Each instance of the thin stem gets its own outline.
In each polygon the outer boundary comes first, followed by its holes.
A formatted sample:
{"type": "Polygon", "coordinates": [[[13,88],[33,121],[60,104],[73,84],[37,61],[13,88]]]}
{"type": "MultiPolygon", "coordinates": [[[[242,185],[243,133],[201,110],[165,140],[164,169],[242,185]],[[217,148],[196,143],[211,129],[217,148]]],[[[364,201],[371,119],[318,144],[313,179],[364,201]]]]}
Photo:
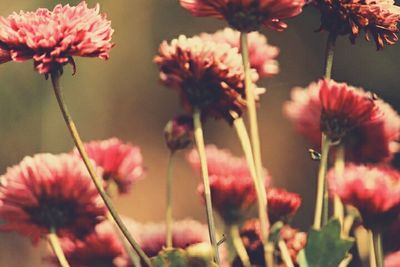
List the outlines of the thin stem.
{"type": "Polygon", "coordinates": [[[262,177],[263,172],[261,152],[261,148],[260,141],[258,125],[256,105],[253,87],[253,84],[251,78],[249,58],[249,54],[247,33],[243,32],[241,34],[241,51],[244,69],[245,79],[246,105],[247,104],[249,122],[250,126],[250,135],[255,164],[258,177],[262,177]]]}
{"type": "Polygon", "coordinates": [[[61,89],[59,82],[60,78],[60,73],[57,71],[51,73],[51,78],[54,91],[58,103],[64,119],[76,146],[87,169],[100,195],[108,209],[114,220],[120,229],[131,245],[143,260],[147,266],[152,266],[151,262],[149,258],[143,251],[138,244],[131,235],[115,209],[110,198],[104,189],[102,184],[102,180],[97,174],[88,156],[73,120],[64,101],[61,89]]]}
{"type": "Polygon", "coordinates": [[[370,267],[377,267],[377,260],[375,251],[374,242],[374,238],[373,233],[370,229],[368,232],[369,240],[369,253],[370,267]]]}
{"type": "Polygon", "coordinates": [[[330,140],[323,134],[322,133],[321,152],[321,157],[318,175],[318,179],[317,192],[316,203],[313,228],[317,230],[321,228],[322,215],[325,189],[326,177],[328,161],[328,157],[330,146],[330,140]]]}
{"type": "Polygon", "coordinates": [[[233,224],[235,225],[230,225],[228,226],[230,238],[233,244],[234,248],[242,263],[244,267],[251,267],[251,265],[249,257],[245,247],[241,238],[239,228],[237,224],[233,224]]]}
{"type": "MultiPolygon", "coordinates": [[[[343,144],[339,144],[339,145],[336,151],[335,157],[335,161],[334,166],[336,179],[340,179],[343,177],[345,168],[345,148],[343,144]]],[[[338,219],[341,225],[342,230],[342,234],[344,234],[344,207],[342,202],[338,195],[334,194],[334,218],[338,219]]]]}
{"type": "Polygon", "coordinates": [[[336,39],[336,35],[334,34],[329,34],[327,42],[326,50],[325,59],[324,77],[327,79],[331,79],[332,73],[333,62],[334,54],[335,43],[336,39]]]}
{"type": "Polygon", "coordinates": [[[264,247],[264,255],[267,262],[267,266],[273,266],[273,248],[271,252],[270,246],[268,246],[269,240],[269,235],[268,231],[269,227],[269,219],[268,221],[266,206],[267,208],[267,201],[265,185],[257,175],[249,137],[242,118],[238,117],[233,121],[239,139],[241,143],[242,148],[249,167],[250,173],[253,179],[257,195],[258,203],[259,220],[260,220],[262,240],[264,247]]]}
{"type": "Polygon", "coordinates": [[[283,261],[286,266],[287,267],[294,267],[294,265],[288,249],[286,244],[284,240],[280,239],[278,243],[278,247],[279,247],[281,253],[281,257],[283,261]]]}
{"type": "Polygon", "coordinates": [[[373,249],[375,253],[375,258],[376,266],[379,267],[384,267],[384,261],[382,243],[381,234],[380,232],[372,231],[373,247],[373,249]]]}
{"type": "Polygon", "coordinates": [[[220,259],[218,251],[218,247],[216,239],[216,233],[213,215],[209,177],[208,170],[204,141],[201,119],[201,113],[199,109],[195,109],[193,114],[194,128],[194,133],[196,145],[200,160],[201,166],[201,171],[203,180],[204,190],[204,196],[206,204],[206,211],[209,231],[210,239],[214,252],[217,265],[220,266],[220,259]]]}
{"type": "Polygon", "coordinates": [[[48,235],[48,240],[54,253],[56,256],[61,266],[62,267],[70,267],[70,266],[61,247],[59,239],[56,233],[56,230],[52,227],[48,235]]]}
{"type": "Polygon", "coordinates": [[[172,248],[173,246],[172,229],[173,220],[172,207],[172,195],[173,173],[173,166],[174,152],[171,152],[169,156],[167,171],[167,183],[166,187],[167,191],[166,193],[167,197],[166,212],[166,247],[168,248],[172,248]]]}

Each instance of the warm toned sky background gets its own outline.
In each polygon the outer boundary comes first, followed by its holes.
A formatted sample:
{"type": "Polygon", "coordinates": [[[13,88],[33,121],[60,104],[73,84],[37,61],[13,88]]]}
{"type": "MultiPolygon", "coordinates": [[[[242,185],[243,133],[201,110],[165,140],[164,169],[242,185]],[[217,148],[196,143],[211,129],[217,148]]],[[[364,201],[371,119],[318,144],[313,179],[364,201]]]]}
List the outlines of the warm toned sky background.
{"type": "MultiPolygon", "coordinates": [[[[143,152],[147,173],[145,179],[137,183],[131,195],[117,199],[116,204],[121,213],[141,221],[158,221],[164,218],[164,191],[167,151],[163,143],[162,132],[165,122],[181,110],[175,94],[159,85],[157,68],[151,62],[160,42],[165,39],[169,40],[180,34],[193,35],[203,31],[212,32],[227,25],[223,22],[206,18],[195,18],[179,7],[177,0],[104,0],[100,2],[102,12],[107,13],[115,30],[114,39],[115,45],[108,63],[97,59],[76,58],[77,74],[71,77],[71,67],[67,67],[62,81],[67,101],[85,140],[99,139],[116,136],[140,146],[143,152]]],[[[282,53],[279,57],[281,72],[276,78],[264,80],[260,83],[269,89],[261,101],[260,118],[264,163],[274,178],[274,184],[299,193],[304,197],[304,205],[294,223],[304,229],[311,222],[316,164],[309,159],[307,152],[308,144],[299,136],[295,134],[291,125],[282,115],[282,103],[287,100],[292,86],[304,86],[322,75],[323,58],[326,34],[312,32],[319,27],[319,19],[315,10],[308,7],[300,17],[289,21],[289,29],[283,33],[275,33],[268,30],[263,31],[271,43],[280,47],[282,53]]],[[[0,138],[1,142],[0,159],[1,174],[10,165],[18,163],[24,156],[42,152],[60,153],[72,149],[72,143],[57,107],[49,82],[32,70],[32,61],[21,64],[11,63],[0,66],[0,138]]],[[[360,39],[355,47],[345,38],[339,38],[333,73],[336,80],[343,81],[372,90],[392,104],[400,106],[399,84],[400,84],[399,66],[400,44],[376,53],[374,44],[360,39]]],[[[205,214],[194,191],[200,179],[193,174],[181,155],[176,167],[174,206],[175,218],[193,217],[205,222],[205,214]]],[[[0,266],[15,267],[31,267],[44,266],[40,261],[39,249],[32,250],[25,239],[12,234],[0,234],[0,266]]],[[[237,155],[241,152],[234,131],[222,121],[207,123],[205,131],[206,141],[222,147],[231,148],[237,155]]],[[[12,1],[0,0],[0,16],[6,16],[13,11],[34,10],[39,7],[53,8],[57,1],[22,0],[12,1]]],[[[77,3],[80,1],[60,1],[64,3],[77,3]]],[[[92,7],[97,1],[88,1],[92,7]]]]}

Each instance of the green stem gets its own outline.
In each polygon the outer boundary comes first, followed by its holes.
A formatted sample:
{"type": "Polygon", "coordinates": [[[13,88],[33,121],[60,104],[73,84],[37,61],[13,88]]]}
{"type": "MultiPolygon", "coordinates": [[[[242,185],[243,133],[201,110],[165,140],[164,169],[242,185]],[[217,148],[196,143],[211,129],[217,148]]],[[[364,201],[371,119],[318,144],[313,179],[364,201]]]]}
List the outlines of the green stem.
{"type": "Polygon", "coordinates": [[[384,267],[384,261],[383,250],[382,246],[381,233],[380,232],[372,231],[373,247],[373,249],[375,253],[375,258],[376,266],[379,267],[384,267]]]}
{"type": "Polygon", "coordinates": [[[294,267],[294,265],[291,257],[287,246],[285,241],[281,239],[280,239],[278,243],[278,247],[279,247],[281,253],[281,257],[283,261],[286,266],[287,267],[294,267]]]}
{"type": "Polygon", "coordinates": [[[167,177],[167,186],[166,184],[167,189],[166,196],[167,194],[166,215],[166,246],[167,248],[171,248],[173,247],[172,226],[173,222],[172,205],[172,195],[173,173],[173,166],[174,152],[171,152],[169,156],[168,164],[167,177]]]}
{"type": "Polygon", "coordinates": [[[256,169],[253,156],[249,137],[242,118],[238,117],[233,122],[235,128],[240,142],[248,165],[251,176],[252,176],[256,191],[258,203],[259,220],[260,220],[262,240],[264,247],[264,256],[268,266],[273,266],[273,252],[268,245],[269,241],[269,221],[267,215],[267,199],[265,185],[257,175],[256,169]]]}
{"type": "Polygon", "coordinates": [[[333,62],[334,54],[335,43],[336,39],[336,35],[331,33],[328,37],[326,49],[325,60],[324,77],[327,79],[331,79],[332,73],[333,62]]]}
{"type": "Polygon", "coordinates": [[[216,233],[213,214],[210,185],[209,178],[207,162],[205,150],[204,140],[201,119],[201,113],[199,109],[195,109],[193,113],[194,129],[194,133],[197,150],[199,155],[201,166],[201,171],[203,180],[204,190],[204,195],[206,207],[206,211],[209,231],[210,239],[214,252],[217,265],[220,266],[220,259],[218,251],[218,247],[216,239],[216,233]]]}
{"type": "Polygon", "coordinates": [[[322,215],[325,190],[327,168],[328,162],[328,157],[330,146],[330,142],[329,138],[326,137],[325,134],[322,134],[321,151],[321,157],[318,175],[318,178],[317,193],[315,210],[313,228],[317,230],[321,228],[322,215]]]}
{"type": "Polygon", "coordinates": [[[62,267],[70,267],[70,266],[61,247],[59,239],[56,233],[56,230],[52,227],[48,235],[48,240],[54,253],[56,256],[61,266],[62,267]]]}
{"type": "Polygon", "coordinates": [[[92,163],[89,158],[83,144],[74,122],[70,114],[63,98],[63,97],[59,81],[60,81],[60,75],[58,71],[51,72],[51,78],[54,92],[62,114],[74,142],[89,173],[100,195],[108,209],[113,219],[120,229],[131,245],[143,260],[147,266],[152,266],[151,261],[133,238],[131,235],[115,209],[110,198],[104,189],[102,183],[102,179],[98,175],[95,170],[92,163]]]}
{"type": "Polygon", "coordinates": [[[251,267],[251,265],[249,257],[240,235],[239,226],[236,224],[228,226],[230,238],[233,244],[234,248],[242,263],[244,267],[251,267]]]}
{"type": "MultiPolygon", "coordinates": [[[[345,165],[345,148],[343,144],[339,144],[339,145],[336,151],[335,158],[334,169],[335,167],[335,173],[336,179],[342,179],[343,175],[344,175],[345,165]]],[[[341,225],[342,231],[343,234],[344,232],[344,207],[342,202],[338,195],[334,194],[334,217],[338,219],[341,225]]]]}

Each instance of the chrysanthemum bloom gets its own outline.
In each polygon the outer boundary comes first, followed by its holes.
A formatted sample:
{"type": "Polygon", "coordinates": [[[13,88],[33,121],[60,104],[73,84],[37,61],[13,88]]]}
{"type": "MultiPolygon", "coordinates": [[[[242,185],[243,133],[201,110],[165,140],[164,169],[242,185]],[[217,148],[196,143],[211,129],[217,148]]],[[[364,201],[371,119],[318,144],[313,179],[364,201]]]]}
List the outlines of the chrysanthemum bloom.
{"type": "Polygon", "coordinates": [[[312,0],[313,4],[321,11],[321,30],[325,30],[334,35],[348,35],[353,44],[361,31],[365,31],[367,40],[369,38],[368,34],[372,35],[376,43],[378,49],[383,48],[385,44],[394,44],[398,39],[396,34],[399,30],[397,24],[400,19],[400,7],[396,6],[394,0],[312,0]]]}
{"type": "Polygon", "coordinates": [[[175,151],[184,149],[188,147],[192,144],[193,134],[194,129],[193,124],[193,120],[192,116],[184,115],[179,115],[173,119],[168,122],[164,129],[164,135],[166,143],[171,152],[175,152],[175,151]]]}
{"type": "Polygon", "coordinates": [[[258,30],[262,25],[278,31],[281,31],[287,28],[287,24],[281,20],[293,17],[301,13],[303,5],[305,4],[305,0],[283,0],[279,1],[261,0],[180,0],[181,6],[189,11],[193,16],[204,17],[208,16],[220,19],[224,19],[228,22],[230,26],[242,32],[249,32],[258,30]]]}
{"type": "Polygon", "coordinates": [[[300,195],[295,193],[289,192],[283,189],[275,188],[271,188],[267,190],[268,202],[268,213],[270,220],[272,224],[278,221],[288,222],[296,213],[300,206],[302,201],[300,195]]]}
{"type": "Polygon", "coordinates": [[[331,193],[340,197],[343,203],[356,207],[359,211],[362,217],[364,226],[372,230],[378,231],[390,225],[396,219],[400,212],[400,173],[397,171],[386,166],[362,165],[355,165],[351,164],[346,166],[344,174],[341,178],[335,177],[335,171],[333,170],[328,173],[329,187],[331,193]]]}
{"type": "Polygon", "coordinates": [[[5,223],[0,226],[0,231],[14,231],[27,236],[35,243],[42,237],[49,233],[50,228],[54,228],[59,236],[66,236],[73,238],[82,236],[92,231],[94,226],[103,219],[106,210],[81,160],[69,154],[54,155],[50,154],[39,154],[32,157],[25,157],[20,164],[12,167],[7,170],[6,174],[0,177],[0,217],[5,223]]]}
{"type": "Polygon", "coordinates": [[[106,19],[106,16],[99,13],[99,4],[94,8],[88,8],[86,2],[82,1],[79,5],[72,7],[68,5],[63,6],[59,4],[52,11],[42,8],[34,12],[26,12],[14,13],[5,18],[0,16],[0,47],[10,52],[12,60],[18,62],[33,59],[35,68],[39,73],[48,75],[53,71],[62,72],[63,65],[70,63],[75,67],[73,56],[92,57],[98,57],[102,59],[108,59],[109,55],[109,51],[112,47],[111,38],[113,31],[110,21],[106,19]]]}
{"type": "Polygon", "coordinates": [[[388,255],[385,257],[384,266],[387,267],[396,267],[400,266],[400,251],[398,251],[393,253],[392,253],[388,255]]]}
{"type": "Polygon", "coordinates": [[[297,131],[308,139],[314,146],[318,148],[321,142],[321,129],[333,140],[340,138],[346,148],[346,159],[358,162],[378,162],[390,159],[394,152],[398,151],[397,141],[399,137],[400,125],[400,116],[387,104],[380,100],[375,100],[372,96],[361,89],[338,83],[331,81],[330,82],[322,80],[316,83],[312,83],[306,88],[294,88],[291,94],[292,100],[284,105],[284,112],[289,119],[294,123],[297,131]]]}
{"type": "MultiPolygon", "coordinates": [[[[165,41],[160,45],[159,54],[155,57],[154,61],[158,66],[160,70],[160,78],[162,83],[168,87],[174,88],[178,93],[184,108],[188,112],[192,112],[196,108],[201,110],[203,118],[211,116],[218,118],[223,117],[230,123],[233,119],[231,111],[240,116],[246,107],[244,81],[244,74],[241,57],[236,48],[233,48],[227,44],[220,44],[210,41],[205,41],[198,37],[188,38],[182,35],[175,39],[169,44],[165,41]]],[[[257,81],[258,77],[257,73],[253,69],[253,82],[257,81]]],[[[258,88],[254,88],[256,95],[262,93],[264,89],[258,88]]]]}
{"type": "MultiPolygon", "coordinates": [[[[279,71],[279,65],[276,59],[279,53],[279,48],[268,44],[267,39],[264,35],[257,32],[253,32],[248,35],[248,41],[249,57],[250,67],[256,69],[259,76],[262,77],[270,77],[277,74],[279,71]]],[[[214,41],[218,43],[226,43],[233,47],[235,47],[240,50],[240,32],[234,30],[230,28],[226,28],[213,34],[202,33],[200,36],[202,39],[214,41]]]]}
{"type": "MultiPolygon", "coordinates": [[[[128,193],[134,183],[142,177],[144,173],[143,158],[139,147],[132,145],[128,143],[124,143],[116,137],[100,141],[93,141],[85,144],[86,150],[89,156],[96,164],[104,170],[103,177],[106,189],[112,183],[116,184],[120,193],[128,193]]],[[[79,157],[79,153],[75,148],[74,153],[79,157]]]]}

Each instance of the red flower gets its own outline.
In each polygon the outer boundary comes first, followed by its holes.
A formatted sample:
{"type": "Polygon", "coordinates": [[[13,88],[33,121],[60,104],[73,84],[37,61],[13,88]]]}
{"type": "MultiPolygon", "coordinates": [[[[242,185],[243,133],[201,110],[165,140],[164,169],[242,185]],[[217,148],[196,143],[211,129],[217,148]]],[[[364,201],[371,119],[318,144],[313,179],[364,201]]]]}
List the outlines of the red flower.
{"type": "Polygon", "coordinates": [[[192,116],[184,115],[180,115],[169,121],[164,129],[164,135],[166,143],[171,152],[175,152],[175,151],[184,149],[192,144],[193,134],[194,129],[192,116]]]}
{"type": "Polygon", "coordinates": [[[301,13],[303,5],[305,4],[305,0],[282,0],[278,1],[264,0],[180,0],[181,6],[189,11],[192,15],[201,17],[210,16],[219,19],[224,19],[234,28],[243,32],[249,32],[258,30],[262,25],[278,31],[281,31],[287,28],[287,24],[282,21],[284,19],[293,17],[301,13]]]}
{"type": "Polygon", "coordinates": [[[0,17],[0,47],[10,52],[12,60],[18,62],[33,59],[35,68],[41,74],[48,74],[53,71],[62,71],[62,66],[70,62],[75,68],[73,56],[94,57],[98,57],[102,59],[108,59],[109,55],[109,50],[114,46],[111,42],[111,38],[113,31],[111,27],[111,22],[107,20],[105,15],[99,14],[99,5],[92,9],[88,8],[86,2],[82,1],[81,3],[74,7],[67,5],[63,6],[59,4],[52,11],[42,8],[39,9],[35,12],[26,12],[14,13],[6,18],[0,17]]]}
{"type": "Polygon", "coordinates": [[[268,201],[268,214],[271,222],[273,223],[281,220],[282,221],[286,222],[294,216],[301,205],[302,200],[299,194],[293,193],[287,191],[283,189],[274,188],[270,188],[267,193],[268,201]]]}
{"type": "MultiPolygon", "coordinates": [[[[142,177],[144,173],[143,162],[143,158],[139,147],[134,146],[128,143],[124,143],[120,140],[116,138],[110,138],[110,139],[99,141],[93,141],[85,144],[86,150],[89,156],[96,164],[104,170],[103,177],[106,189],[109,186],[110,182],[115,182],[120,193],[128,193],[134,183],[142,177]]],[[[79,153],[75,148],[74,153],[79,156],[79,153]]]]}
{"type": "Polygon", "coordinates": [[[78,158],[65,154],[60,155],[44,154],[39,154],[32,157],[25,157],[20,164],[8,169],[5,175],[1,176],[0,193],[0,218],[6,222],[0,226],[0,231],[15,231],[31,238],[36,243],[40,238],[49,233],[50,228],[54,227],[60,237],[67,236],[73,238],[87,234],[105,215],[105,208],[82,162],[78,158]]]}
{"type": "MultiPolygon", "coordinates": [[[[268,44],[265,36],[257,32],[253,32],[248,35],[248,39],[249,57],[251,68],[256,69],[260,77],[270,77],[277,74],[279,71],[279,65],[276,59],[279,53],[279,48],[268,44]]],[[[219,43],[226,43],[240,50],[240,33],[230,28],[225,28],[224,30],[220,30],[213,34],[202,33],[200,36],[202,39],[209,40],[219,43]]]]}
{"type": "MultiPolygon", "coordinates": [[[[222,117],[226,119],[230,122],[233,120],[231,112],[241,115],[246,106],[245,95],[245,90],[243,81],[244,75],[241,57],[237,49],[231,47],[227,44],[218,44],[214,42],[202,40],[198,37],[188,38],[182,35],[178,39],[174,39],[169,45],[165,40],[160,46],[159,51],[159,55],[155,57],[154,62],[159,66],[160,72],[160,77],[163,84],[176,89],[181,99],[184,109],[188,112],[192,112],[194,108],[198,108],[202,110],[202,115],[206,117],[213,116],[217,118],[222,117]]],[[[258,75],[253,71],[253,79],[254,83],[258,79],[258,75]]],[[[256,89],[256,96],[262,91],[256,89]]]]}
{"type": "Polygon", "coordinates": [[[366,33],[366,38],[369,39],[368,34],[372,35],[376,43],[378,49],[383,48],[385,44],[394,44],[398,39],[396,34],[399,30],[397,24],[400,19],[400,7],[396,6],[394,0],[312,0],[313,4],[321,11],[321,30],[325,30],[335,35],[345,35],[349,34],[350,39],[353,43],[363,29],[366,33]]]}
{"type": "Polygon", "coordinates": [[[388,255],[385,257],[384,266],[387,267],[396,267],[400,266],[400,251],[398,251],[393,253],[392,253],[388,255]]]}
{"type": "Polygon", "coordinates": [[[289,119],[295,123],[296,130],[306,137],[312,142],[314,146],[319,147],[321,140],[321,127],[332,140],[341,136],[343,142],[346,148],[346,159],[357,162],[379,162],[385,160],[389,160],[398,149],[397,142],[399,138],[400,124],[400,116],[387,104],[380,100],[376,100],[372,101],[372,97],[360,89],[333,82],[320,81],[317,83],[311,83],[306,89],[298,88],[293,89],[292,94],[292,101],[285,104],[284,111],[289,119]]]}
{"type": "Polygon", "coordinates": [[[342,178],[335,177],[334,169],[328,173],[329,185],[331,193],[338,195],[345,204],[351,205],[357,208],[362,216],[364,226],[370,229],[380,230],[383,227],[390,225],[400,213],[400,172],[385,166],[354,165],[350,164],[346,168],[342,178]]]}

